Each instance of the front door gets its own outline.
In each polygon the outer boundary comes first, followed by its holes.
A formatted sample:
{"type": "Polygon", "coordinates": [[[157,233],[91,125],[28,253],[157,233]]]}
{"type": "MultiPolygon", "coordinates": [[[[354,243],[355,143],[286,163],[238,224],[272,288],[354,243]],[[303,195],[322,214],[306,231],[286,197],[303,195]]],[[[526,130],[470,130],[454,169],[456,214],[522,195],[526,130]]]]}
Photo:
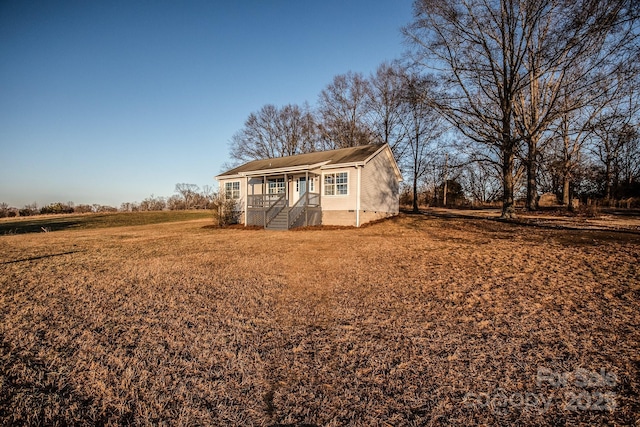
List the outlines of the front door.
{"type": "Polygon", "coordinates": [[[306,193],[307,189],[307,182],[306,177],[301,177],[296,180],[296,201],[300,199],[306,193]]]}
{"type": "Polygon", "coordinates": [[[303,196],[306,192],[307,188],[306,181],[306,177],[303,177],[299,178],[299,191],[298,193],[299,197],[303,196]]]}

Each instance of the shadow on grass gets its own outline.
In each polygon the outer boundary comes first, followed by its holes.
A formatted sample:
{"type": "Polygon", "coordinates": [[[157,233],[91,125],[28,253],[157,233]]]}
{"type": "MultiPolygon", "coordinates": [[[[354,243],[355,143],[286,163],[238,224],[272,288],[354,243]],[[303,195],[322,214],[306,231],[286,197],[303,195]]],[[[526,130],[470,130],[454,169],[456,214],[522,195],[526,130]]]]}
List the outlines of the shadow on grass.
{"type": "Polygon", "coordinates": [[[10,264],[14,263],[30,261],[42,259],[52,257],[71,254],[82,252],[84,251],[77,250],[75,251],[69,251],[60,253],[44,255],[26,258],[15,260],[0,262],[0,265],[10,264]]]}
{"type": "Polygon", "coordinates": [[[4,222],[0,222],[0,235],[23,234],[35,233],[64,230],[80,226],[84,222],[79,218],[38,218],[40,219],[14,221],[4,222]]]}
{"type": "Polygon", "coordinates": [[[490,233],[500,233],[507,234],[518,231],[516,227],[520,227],[520,231],[527,229],[534,229],[547,231],[553,233],[562,243],[571,244],[593,244],[599,241],[621,241],[636,242],[640,235],[640,231],[634,229],[622,228],[597,227],[585,225],[561,223],[565,218],[539,220],[530,218],[522,218],[506,219],[499,217],[484,217],[470,215],[449,210],[445,212],[437,211],[422,211],[418,214],[414,213],[407,213],[407,216],[420,216],[424,218],[455,219],[462,219],[490,233]],[[505,225],[515,227],[510,230],[505,225]]]}
{"type": "Polygon", "coordinates": [[[53,217],[30,217],[0,221],[0,235],[36,233],[72,229],[89,229],[131,226],[140,226],[156,224],[204,219],[210,217],[209,210],[200,210],[196,211],[167,211],[133,212],[103,213],[72,215],[53,217]]]}

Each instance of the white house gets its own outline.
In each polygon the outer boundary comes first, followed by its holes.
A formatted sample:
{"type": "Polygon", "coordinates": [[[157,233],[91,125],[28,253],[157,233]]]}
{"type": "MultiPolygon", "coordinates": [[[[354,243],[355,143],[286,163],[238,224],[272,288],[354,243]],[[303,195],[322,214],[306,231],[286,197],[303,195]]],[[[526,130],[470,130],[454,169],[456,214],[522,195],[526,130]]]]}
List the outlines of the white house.
{"type": "Polygon", "coordinates": [[[241,221],[246,225],[257,225],[272,229],[286,229],[308,225],[336,225],[359,226],[367,222],[397,214],[399,207],[399,186],[402,176],[388,144],[373,144],[341,149],[252,161],[232,169],[215,177],[226,197],[237,200],[241,221]]]}

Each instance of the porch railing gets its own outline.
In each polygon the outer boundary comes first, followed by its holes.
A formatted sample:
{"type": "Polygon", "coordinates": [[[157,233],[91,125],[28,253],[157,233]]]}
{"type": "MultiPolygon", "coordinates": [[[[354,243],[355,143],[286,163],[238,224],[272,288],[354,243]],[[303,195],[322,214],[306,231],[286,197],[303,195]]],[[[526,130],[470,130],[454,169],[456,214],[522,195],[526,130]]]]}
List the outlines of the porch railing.
{"type": "Polygon", "coordinates": [[[257,208],[271,207],[282,195],[284,193],[279,193],[277,194],[269,194],[247,195],[247,201],[248,207],[257,208]]]}
{"type": "Polygon", "coordinates": [[[308,194],[307,192],[308,198],[308,200],[307,205],[315,207],[320,206],[320,194],[318,193],[313,193],[309,192],[308,194]]]}
{"type": "Polygon", "coordinates": [[[296,221],[305,210],[307,206],[308,200],[308,192],[302,197],[300,197],[296,203],[290,208],[287,214],[288,216],[287,220],[288,228],[292,227],[296,221]]]}
{"type": "MultiPolygon", "coordinates": [[[[288,226],[289,228],[293,227],[296,222],[303,214],[306,215],[307,208],[310,206],[319,206],[320,196],[318,193],[312,193],[306,192],[291,208],[288,212],[288,226]]],[[[305,218],[304,225],[308,225],[308,222],[305,218]]]]}
{"type": "MultiPolygon", "coordinates": [[[[264,221],[265,227],[287,206],[286,193],[281,193],[275,200],[272,204],[269,205],[269,208],[264,211],[264,221]]],[[[275,195],[264,195],[267,196],[277,196],[275,195]]]]}

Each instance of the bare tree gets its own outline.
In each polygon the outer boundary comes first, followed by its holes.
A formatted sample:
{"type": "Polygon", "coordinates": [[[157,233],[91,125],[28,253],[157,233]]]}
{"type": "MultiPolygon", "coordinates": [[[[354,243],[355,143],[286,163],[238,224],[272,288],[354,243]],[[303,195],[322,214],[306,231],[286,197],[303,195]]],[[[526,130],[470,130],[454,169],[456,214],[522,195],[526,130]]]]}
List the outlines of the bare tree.
{"type": "Polygon", "coordinates": [[[166,200],[162,197],[152,195],[145,199],[138,205],[138,209],[142,211],[163,211],[166,207],[166,200]]]}
{"type": "Polygon", "coordinates": [[[79,204],[74,207],[74,212],[77,213],[92,213],[93,211],[93,209],[91,205],[85,204],[79,204]]]}
{"type": "Polygon", "coordinates": [[[524,57],[526,44],[521,40],[518,21],[519,11],[514,3],[507,0],[496,2],[469,0],[442,2],[435,0],[423,0],[415,3],[415,21],[405,29],[405,34],[416,48],[414,56],[421,64],[439,68],[442,73],[445,91],[434,103],[448,121],[467,137],[474,141],[497,148],[500,155],[503,185],[503,217],[514,216],[514,162],[520,139],[515,132],[514,119],[515,100],[523,82],[520,70],[524,57]]]}
{"type": "Polygon", "coordinates": [[[593,127],[594,139],[594,146],[592,150],[604,168],[605,188],[604,199],[609,200],[614,196],[613,189],[619,186],[621,174],[621,166],[633,160],[633,146],[637,144],[638,136],[637,122],[640,109],[639,101],[636,96],[630,96],[630,98],[613,103],[597,120],[593,127]],[[625,160],[624,155],[630,156],[625,160]]]}
{"type": "Polygon", "coordinates": [[[610,85],[609,80],[623,76],[623,81],[627,81],[626,75],[636,75],[637,50],[634,46],[637,35],[633,13],[626,1],[613,1],[609,2],[583,1],[575,4],[549,0],[530,0],[525,3],[536,12],[530,19],[523,20],[527,43],[527,54],[523,63],[523,69],[528,84],[524,86],[516,103],[515,123],[526,145],[527,189],[527,208],[531,210],[537,208],[536,187],[537,164],[539,160],[539,151],[550,139],[547,130],[556,119],[571,115],[572,111],[588,106],[592,108],[611,102],[610,92],[600,88],[610,85]],[[569,99],[573,102],[567,102],[566,93],[571,93],[569,99]]]}
{"type": "Polygon", "coordinates": [[[22,209],[19,210],[19,215],[22,216],[28,216],[37,215],[39,212],[39,210],[36,202],[33,202],[33,203],[25,205],[22,209]]]}
{"type": "Polygon", "coordinates": [[[634,127],[633,125],[626,134],[628,138],[621,148],[620,152],[619,163],[617,168],[620,176],[619,179],[624,186],[631,188],[634,183],[640,188],[640,133],[639,124],[636,123],[634,127]]]}
{"type": "Polygon", "coordinates": [[[280,157],[310,152],[315,150],[317,140],[315,119],[307,106],[302,107],[290,104],[280,108],[268,103],[255,113],[251,113],[245,122],[244,128],[233,135],[230,145],[230,156],[239,163],[259,159],[280,157]]]}
{"type": "Polygon", "coordinates": [[[565,111],[563,115],[559,118],[556,129],[557,139],[554,139],[554,151],[552,167],[559,178],[559,182],[561,194],[561,203],[570,210],[573,210],[571,191],[572,184],[580,164],[584,145],[588,140],[591,134],[590,130],[592,117],[585,109],[572,111],[565,111]]]}
{"type": "Polygon", "coordinates": [[[349,147],[372,143],[373,135],[368,119],[368,103],[371,88],[368,81],[359,73],[348,72],[348,73],[335,76],[332,83],[327,86],[320,94],[318,107],[320,120],[319,127],[324,147],[328,149],[349,147]]]}
{"type": "Polygon", "coordinates": [[[419,75],[415,73],[405,73],[404,78],[404,84],[402,98],[404,113],[402,117],[404,132],[406,136],[407,150],[405,160],[406,166],[412,177],[413,201],[413,211],[417,213],[419,209],[418,200],[418,189],[420,182],[429,172],[433,168],[437,150],[437,140],[445,131],[443,119],[432,106],[434,91],[436,84],[432,78],[419,75]]]}
{"type": "Polygon", "coordinates": [[[462,168],[460,178],[473,203],[481,205],[490,201],[498,198],[500,191],[500,174],[490,165],[485,162],[475,161],[464,164],[462,168]]]}
{"type": "Polygon", "coordinates": [[[281,143],[280,156],[287,156],[311,152],[315,151],[318,140],[317,129],[314,117],[308,105],[302,107],[292,104],[288,104],[279,110],[278,123],[278,127],[281,143]]]}
{"type": "MultiPolygon", "coordinates": [[[[531,166],[530,177],[535,185],[536,148],[541,137],[553,119],[557,94],[566,83],[563,74],[566,68],[578,63],[586,63],[585,75],[595,75],[599,59],[606,64],[607,53],[616,52],[620,39],[612,40],[608,37],[617,32],[619,23],[627,23],[634,19],[631,15],[630,0],[564,2],[559,0],[458,0],[447,2],[432,0],[420,0],[415,3],[415,21],[403,31],[415,48],[414,57],[417,63],[440,71],[445,83],[445,90],[436,104],[445,117],[471,140],[496,148],[499,153],[502,171],[503,202],[502,217],[514,216],[514,175],[515,159],[524,141],[531,152],[527,157],[531,166]],[[601,49],[607,43],[608,49],[601,49]],[[595,60],[589,60],[595,53],[595,60]]],[[[535,194],[534,185],[530,185],[530,197],[535,194]]]]}
{"type": "MultiPolygon", "coordinates": [[[[572,193],[577,183],[576,178],[587,173],[586,168],[590,163],[589,154],[601,161],[604,166],[605,181],[611,182],[613,167],[620,151],[616,147],[620,131],[627,125],[633,126],[637,122],[638,100],[633,76],[629,76],[627,71],[618,71],[601,78],[587,93],[571,89],[571,85],[565,88],[560,93],[558,102],[561,112],[550,127],[552,139],[547,157],[549,163],[543,166],[549,170],[559,189],[562,204],[571,210],[573,198],[572,193]]],[[[611,188],[605,185],[604,197],[609,197],[611,188]]]]}
{"type": "Polygon", "coordinates": [[[8,216],[9,209],[9,205],[5,202],[1,202],[0,205],[0,218],[3,218],[8,216]]]}
{"type": "Polygon", "coordinates": [[[106,213],[117,212],[118,210],[117,208],[112,206],[108,205],[93,204],[92,207],[94,212],[97,213],[106,213]]]}
{"type": "Polygon", "coordinates": [[[204,185],[201,192],[202,196],[207,200],[207,205],[208,203],[209,205],[216,195],[216,191],[214,189],[211,185],[204,185]]]}
{"type": "Polygon", "coordinates": [[[178,183],[175,187],[175,192],[179,194],[182,198],[184,205],[184,209],[191,209],[195,208],[195,204],[197,197],[199,193],[199,187],[194,184],[182,183],[178,183]]]}
{"type": "Polygon", "coordinates": [[[167,198],[166,203],[167,201],[167,208],[170,210],[182,210],[186,209],[185,206],[184,199],[180,196],[176,194],[173,195],[167,198]]]}
{"type": "Polygon", "coordinates": [[[375,135],[375,139],[388,144],[397,159],[403,157],[406,146],[406,129],[402,122],[403,117],[403,93],[405,81],[403,67],[396,63],[383,63],[377,69],[375,74],[370,77],[370,87],[368,105],[367,109],[371,118],[371,128],[375,135]]]}
{"type": "Polygon", "coordinates": [[[278,157],[279,151],[278,137],[276,127],[278,111],[275,105],[269,104],[264,106],[256,113],[251,113],[245,122],[244,128],[233,135],[230,147],[230,154],[232,158],[242,162],[257,159],[278,157]]]}

